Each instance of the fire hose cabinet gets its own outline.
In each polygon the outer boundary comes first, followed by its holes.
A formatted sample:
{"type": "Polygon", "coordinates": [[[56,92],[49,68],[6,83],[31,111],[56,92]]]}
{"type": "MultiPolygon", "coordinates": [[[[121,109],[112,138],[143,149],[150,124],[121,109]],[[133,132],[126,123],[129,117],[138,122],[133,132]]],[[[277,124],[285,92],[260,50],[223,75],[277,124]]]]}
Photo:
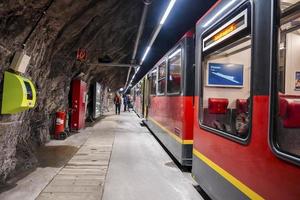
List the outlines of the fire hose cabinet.
{"type": "Polygon", "coordinates": [[[71,127],[70,127],[72,131],[76,131],[81,129],[85,127],[85,123],[86,105],[86,101],[85,96],[86,98],[86,92],[87,86],[85,82],[81,80],[77,79],[71,81],[71,91],[72,101],[71,106],[72,104],[71,123],[71,127]]]}
{"type": "Polygon", "coordinates": [[[28,79],[19,75],[6,71],[4,74],[4,81],[3,90],[2,103],[1,114],[13,114],[21,112],[29,109],[34,107],[36,102],[36,90],[32,82],[28,79]]]}

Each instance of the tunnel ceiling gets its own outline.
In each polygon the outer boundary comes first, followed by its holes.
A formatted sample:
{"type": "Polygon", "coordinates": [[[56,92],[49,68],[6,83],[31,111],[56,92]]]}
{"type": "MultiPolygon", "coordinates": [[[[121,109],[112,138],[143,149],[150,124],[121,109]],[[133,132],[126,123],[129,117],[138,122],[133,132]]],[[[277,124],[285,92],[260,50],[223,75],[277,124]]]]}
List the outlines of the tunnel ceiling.
{"type": "MultiPolygon", "coordinates": [[[[31,55],[31,51],[40,49],[35,53],[44,54],[47,58],[43,59],[44,63],[50,67],[46,74],[51,78],[64,75],[73,77],[82,72],[86,74],[85,79],[89,80],[98,80],[109,84],[114,88],[121,86],[125,83],[124,76],[127,72],[126,68],[105,67],[96,65],[101,58],[109,57],[112,62],[128,63],[130,59],[143,5],[142,0],[88,0],[53,0],[28,1],[16,0],[12,0],[0,3],[0,13],[1,19],[0,24],[1,36],[0,43],[2,50],[10,53],[21,48],[23,43],[29,35],[41,15],[46,9],[46,15],[44,15],[28,39],[25,50],[31,55]],[[83,48],[87,50],[88,59],[85,63],[76,61],[76,52],[78,48],[83,48]],[[110,75],[105,78],[101,74],[110,75]],[[8,45],[6,41],[10,41],[8,45]]],[[[35,65],[27,71],[33,75],[36,72],[35,65]]],[[[41,59],[41,55],[35,55],[41,59]]]]}

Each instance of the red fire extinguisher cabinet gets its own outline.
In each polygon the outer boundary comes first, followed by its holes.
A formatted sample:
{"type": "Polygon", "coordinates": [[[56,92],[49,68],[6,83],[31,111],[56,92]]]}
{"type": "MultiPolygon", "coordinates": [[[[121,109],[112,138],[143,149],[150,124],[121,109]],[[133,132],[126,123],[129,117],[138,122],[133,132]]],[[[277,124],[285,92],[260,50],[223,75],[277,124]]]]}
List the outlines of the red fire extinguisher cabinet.
{"type": "Polygon", "coordinates": [[[65,125],[66,113],[64,112],[56,112],[55,128],[55,136],[59,135],[59,134],[64,132],[65,130],[65,125]]]}
{"type": "Polygon", "coordinates": [[[74,131],[81,129],[85,127],[85,122],[86,104],[85,99],[87,87],[85,82],[81,80],[77,79],[76,80],[72,80],[71,85],[72,106],[71,121],[71,130],[76,130],[74,131]]]}

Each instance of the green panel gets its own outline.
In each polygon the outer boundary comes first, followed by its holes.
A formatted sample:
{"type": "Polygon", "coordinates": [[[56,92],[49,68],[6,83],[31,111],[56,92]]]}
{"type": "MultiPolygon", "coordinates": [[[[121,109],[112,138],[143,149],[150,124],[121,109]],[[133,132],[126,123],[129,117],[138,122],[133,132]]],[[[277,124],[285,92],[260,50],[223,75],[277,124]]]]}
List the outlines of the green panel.
{"type": "Polygon", "coordinates": [[[1,113],[4,114],[12,114],[24,111],[34,107],[35,106],[36,98],[36,91],[34,86],[30,80],[23,77],[10,72],[5,72],[4,77],[3,95],[2,102],[2,108],[1,113]]]}

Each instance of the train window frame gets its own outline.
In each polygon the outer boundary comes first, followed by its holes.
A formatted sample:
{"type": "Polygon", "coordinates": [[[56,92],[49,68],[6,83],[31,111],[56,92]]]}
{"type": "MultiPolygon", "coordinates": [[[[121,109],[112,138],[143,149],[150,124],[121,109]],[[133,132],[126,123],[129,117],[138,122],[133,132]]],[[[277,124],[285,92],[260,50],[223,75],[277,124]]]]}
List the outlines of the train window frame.
{"type": "Polygon", "coordinates": [[[165,96],[166,94],[166,86],[167,82],[166,84],[167,70],[167,59],[165,58],[163,59],[159,62],[159,63],[156,68],[157,68],[156,84],[156,96],[165,96]],[[165,71],[165,76],[163,78],[159,78],[160,68],[160,66],[164,63],[165,63],[165,67],[164,65],[165,71]],[[160,93],[159,90],[159,82],[162,81],[164,80],[165,82],[163,93],[160,93]]]}
{"type": "Polygon", "coordinates": [[[253,6],[252,1],[247,1],[242,4],[235,7],[226,15],[218,21],[205,30],[201,35],[199,39],[201,44],[201,50],[202,54],[200,62],[201,67],[200,78],[199,96],[198,123],[201,128],[207,131],[212,134],[214,134],[238,143],[242,145],[246,145],[249,144],[252,132],[252,128],[253,96],[253,72],[252,74],[253,66],[253,45],[254,37],[252,29],[253,25],[253,6]],[[233,43],[237,42],[242,39],[245,39],[247,36],[251,38],[251,43],[250,50],[251,48],[250,61],[250,65],[251,73],[249,77],[250,81],[249,89],[250,87],[249,100],[250,98],[249,107],[249,124],[247,136],[245,138],[239,137],[221,130],[216,129],[202,123],[203,101],[204,87],[206,84],[204,80],[205,73],[203,71],[203,65],[204,57],[206,57],[202,55],[208,55],[230,45],[228,44],[224,45],[224,43],[229,42],[233,40],[233,43]],[[245,11],[247,9],[247,16],[246,20],[248,25],[245,29],[243,29],[222,41],[213,46],[209,48],[204,49],[202,45],[204,44],[203,40],[211,35],[222,27],[226,25],[230,21],[245,11]],[[221,48],[219,47],[223,44],[222,48],[221,48]],[[241,37],[242,34],[245,37],[241,37]],[[239,38],[237,40],[234,38],[239,38]]]}
{"type": "MultiPolygon", "coordinates": [[[[281,35],[280,27],[290,22],[288,21],[295,18],[300,18],[300,1],[290,7],[284,10],[276,9],[280,12],[279,19],[277,19],[279,26],[273,33],[276,38],[274,44],[273,43],[274,49],[278,49],[273,52],[274,61],[274,65],[272,65],[271,82],[270,104],[269,111],[270,111],[269,130],[268,138],[269,142],[269,146],[273,153],[279,158],[292,163],[296,165],[300,166],[300,156],[294,155],[290,152],[286,151],[279,147],[278,140],[276,136],[277,132],[277,125],[279,108],[278,107],[279,101],[278,94],[280,87],[278,84],[279,73],[277,72],[280,64],[279,55],[280,57],[280,33],[281,35]],[[293,9],[298,5],[298,11],[293,9]]],[[[300,29],[300,25],[295,25],[297,26],[291,27],[284,31],[285,35],[289,33],[294,31],[300,29]]],[[[284,66],[287,63],[284,61],[284,66]]],[[[286,71],[286,66],[285,69],[286,71]]],[[[286,83],[285,84],[286,87],[286,83]]]]}
{"type": "Polygon", "coordinates": [[[182,94],[183,74],[184,76],[183,71],[183,67],[184,69],[183,62],[183,49],[182,45],[179,45],[175,47],[170,53],[167,58],[166,75],[166,92],[167,96],[179,96],[182,94]],[[180,90],[178,92],[170,93],[168,91],[168,84],[169,80],[168,75],[169,77],[169,71],[170,61],[169,61],[173,54],[177,52],[179,49],[180,51],[181,67],[180,74],[181,78],[180,83],[180,90]]]}
{"type": "Polygon", "coordinates": [[[151,96],[155,96],[157,95],[157,67],[155,67],[150,71],[149,76],[150,79],[152,79],[148,82],[150,82],[149,87],[150,85],[150,90],[149,94],[150,93],[149,95],[151,96]],[[153,78],[153,74],[156,74],[155,77],[155,81],[154,79],[155,85],[155,89],[153,94],[152,92],[152,88],[153,90],[152,86],[153,78]]]}

